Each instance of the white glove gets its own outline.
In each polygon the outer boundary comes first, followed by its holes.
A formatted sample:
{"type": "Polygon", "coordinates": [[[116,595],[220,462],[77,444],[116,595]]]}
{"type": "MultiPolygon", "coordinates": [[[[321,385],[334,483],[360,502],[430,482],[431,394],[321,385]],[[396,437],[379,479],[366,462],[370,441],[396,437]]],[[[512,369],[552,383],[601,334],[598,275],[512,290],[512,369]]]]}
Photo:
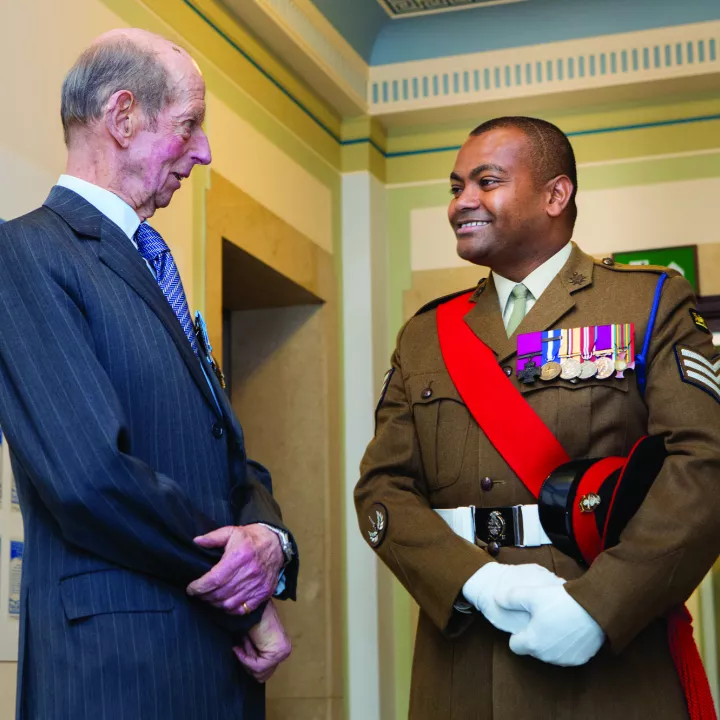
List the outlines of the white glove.
{"type": "Polygon", "coordinates": [[[561,586],[538,588],[516,588],[502,593],[498,599],[498,605],[508,612],[526,611],[532,618],[525,629],[513,634],[510,640],[510,650],[519,655],[530,655],[544,662],[561,666],[577,666],[585,664],[597,653],[604,643],[605,633],[591,616],[561,586]]]}
{"type": "Polygon", "coordinates": [[[463,586],[463,596],[498,629],[506,632],[517,633],[525,629],[530,621],[530,612],[524,609],[506,609],[499,606],[496,600],[500,594],[510,590],[549,587],[562,585],[565,581],[546,569],[536,564],[507,565],[491,561],[479,569],[463,586]]]}

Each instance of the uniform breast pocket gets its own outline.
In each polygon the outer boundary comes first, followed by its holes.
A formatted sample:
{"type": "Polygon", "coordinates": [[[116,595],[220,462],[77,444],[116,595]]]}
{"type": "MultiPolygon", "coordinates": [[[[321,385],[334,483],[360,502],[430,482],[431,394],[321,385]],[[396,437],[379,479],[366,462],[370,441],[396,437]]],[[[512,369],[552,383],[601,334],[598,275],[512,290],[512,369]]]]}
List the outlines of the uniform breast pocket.
{"type": "Polygon", "coordinates": [[[538,381],[532,385],[520,385],[522,394],[556,436],[571,458],[594,457],[616,454],[623,451],[629,423],[636,413],[638,403],[631,401],[629,397],[629,380],[631,373],[621,378],[614,377],[601,380],[594,378],[572,382],[558,379],[547,383],[538,381]]]}
{"type": "Polygon", "coordinates": [[[430,490],[436,490],[454,484],[460,476],[465,459],[471,420],[469,412],[449,377],[443,373],[429,373],[408,378],[408,385],[414,420],[420,446],[423,466],[427,483],[430,490]]]}

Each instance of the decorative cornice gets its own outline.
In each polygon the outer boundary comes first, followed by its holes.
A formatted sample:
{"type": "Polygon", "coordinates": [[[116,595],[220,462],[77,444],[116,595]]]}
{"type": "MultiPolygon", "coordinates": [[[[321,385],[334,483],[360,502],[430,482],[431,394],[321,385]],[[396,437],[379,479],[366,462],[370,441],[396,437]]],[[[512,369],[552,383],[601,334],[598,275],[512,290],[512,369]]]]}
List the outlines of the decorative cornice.
{"type": "Polygon", "coordinates": [[[434,14],[444,12],[513,3],[522,2],[527,0],[378,0],[379,4],[392,19],[400,19],[422,15],[434,14]]]}
{"type": "Polygon", "coordinates": [[[374,115],[387,115],[409,111],[523,98],[581,90],[595,89],[661,80],[720,73],[720,21],[716,21],[638,32],[612,35],[497,51],[370,67],[369,112],[374,115]]]}
{"type": "Polygon", "coordinates": [[[309,0],[251,0],[257,5],[319,66],[321,70],[353,97],[359,105],[364,106],[366,101],[369,69],[368,65],[331,24],[309,0]]]}

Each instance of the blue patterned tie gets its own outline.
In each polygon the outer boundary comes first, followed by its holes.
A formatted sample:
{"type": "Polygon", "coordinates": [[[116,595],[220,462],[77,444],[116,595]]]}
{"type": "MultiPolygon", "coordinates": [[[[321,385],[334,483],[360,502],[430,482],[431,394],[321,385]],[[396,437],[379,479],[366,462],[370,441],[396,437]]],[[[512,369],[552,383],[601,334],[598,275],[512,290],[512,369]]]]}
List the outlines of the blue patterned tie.
{"type": "Polygon", "coordinates": [[[157,282],[179,321],[194,351],[197,355],[198,349],[195,332],[185,294],[178,269],[167,245],[159,233],[146,223],[142,223],[135,234],[135,238],[140,254],[154,268],[157,282]]]}

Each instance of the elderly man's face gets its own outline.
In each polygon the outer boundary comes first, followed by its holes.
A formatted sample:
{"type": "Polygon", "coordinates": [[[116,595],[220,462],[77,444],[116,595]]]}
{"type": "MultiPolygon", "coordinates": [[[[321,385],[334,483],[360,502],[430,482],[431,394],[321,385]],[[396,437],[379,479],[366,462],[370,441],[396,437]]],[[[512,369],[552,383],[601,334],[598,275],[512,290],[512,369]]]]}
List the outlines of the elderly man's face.
{"type": "Polygon", "coordinates": [[[132,177],[130,192],[137,207],[145,207],[151,215],[156,209],[166,207],[184,179],[188,177],[193,167],[198,164],[206,165],[212,161],[208,139],[202,127],[205,113],[205,85],[202,76],[189,58],[179,55],[169,68],[174,90],[173,100],[161,111],[154,129],[146,125],[135,137],[131,151],[132,158],[128,170],[132,177]]]}

